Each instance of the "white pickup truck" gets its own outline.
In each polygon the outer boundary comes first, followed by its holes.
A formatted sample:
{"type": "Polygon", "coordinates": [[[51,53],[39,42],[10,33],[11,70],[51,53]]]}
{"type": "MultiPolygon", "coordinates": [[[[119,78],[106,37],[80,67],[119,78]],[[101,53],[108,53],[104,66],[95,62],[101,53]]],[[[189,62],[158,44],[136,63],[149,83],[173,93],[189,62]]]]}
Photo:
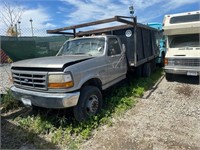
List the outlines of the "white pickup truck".
{"type": "Polygon", "coordinates": [[[166,15],[165,16],[163,24],[164,33],[167,37],[167,52],[165,58],[165,66],[166,78],[167,80],[171,80],[173,79],[173,75],[178,74],[186,75],[191,76],[199,76],[200,74],[200,11],[196,11],[192,12],[182,13],[178,14],[166,15]]]}
{"type": "Polygon", "coordinates": [[[116,16],[116,17],[104,20],[68,27],[48,31],[48,33],[64,34],[63,30],[68,30],[72,29],[74,33],[65,33],[68,34],[73,34],[76,38],[66,41],[56,56],[51,57],[47,57],[25,60],[13,63],[11,67],[14,84],[15,85],[10,88],[15,98],[21,101],[26,105],[50,108],[62,108],[73,107],[74,116],[79,121],[87,120],[91,115],[95,115],[101,110],[102,102],[102,95],[101,91],[126,78],[127,70],[137,70],[138,74],[148,76],[151,74],[151,70],[155,63],[155,59],[159,54],[158,44],[156,46],[156,35],[158,31],[154,29],[136,22],[136,18],[131,18],[135,21],[128,21],[122,17],[116,16]],[[104,23],[113,21],[117,21],[125,23],[125,25],[75,33],[76,29],[85,26],[104,23]],[[89,36],[92,34],[97,34],[94,36],[89,36]]]}

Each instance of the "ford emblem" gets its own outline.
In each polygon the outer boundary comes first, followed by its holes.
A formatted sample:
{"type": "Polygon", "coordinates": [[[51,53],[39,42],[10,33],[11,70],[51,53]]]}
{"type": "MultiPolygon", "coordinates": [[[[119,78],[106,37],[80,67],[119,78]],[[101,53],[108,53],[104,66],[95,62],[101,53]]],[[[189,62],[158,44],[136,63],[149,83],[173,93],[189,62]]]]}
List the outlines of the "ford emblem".
{"type": "Polygon", "coordinates": [[[25,82],[29,82],[29,80],[28,79],[24,79],[25,82]]]}

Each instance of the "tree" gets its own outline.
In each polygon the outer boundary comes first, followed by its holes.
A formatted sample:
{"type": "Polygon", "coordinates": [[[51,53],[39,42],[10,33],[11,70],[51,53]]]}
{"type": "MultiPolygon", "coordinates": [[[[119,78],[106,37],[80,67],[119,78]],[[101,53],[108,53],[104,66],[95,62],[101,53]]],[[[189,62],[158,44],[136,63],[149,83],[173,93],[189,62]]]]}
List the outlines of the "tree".
{"type": "Polygon", "coordinates": [[[10,2],[7,2],[3,0],[1,0],[3,5],[2,8],[1,12],[0,10],[0,16],[1,14],[0,18],[6,26],[7,28],[7,32],[6,32],[8,36],[17,36],[18,34],[17,30],[16,32],[16,27],[15,27],[17,23],[20,19],[23,13],[23,8],[19,6],[16,2],[15,4],[10,2]]]}

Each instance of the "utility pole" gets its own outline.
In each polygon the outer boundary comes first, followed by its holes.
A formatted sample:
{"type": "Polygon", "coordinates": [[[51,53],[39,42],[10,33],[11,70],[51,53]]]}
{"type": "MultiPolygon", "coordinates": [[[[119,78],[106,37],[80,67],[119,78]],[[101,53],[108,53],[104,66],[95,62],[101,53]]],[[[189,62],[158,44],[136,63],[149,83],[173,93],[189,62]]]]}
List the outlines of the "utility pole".
{"type": "MultiPolygon", "coordinates": [[[[133,4],[130,6],[129,7],[130,14],[133,20],[134,30],[134,43],[138,42],[137,41],[137,35],[136,37],[137,33],[137,17],[135,16],[134,18],[134,9],[133,4]]],[[[137,47],[135,43],[134,45],[134,64],[136,64],[137,60],[137,55],[136,51],[137,47]]]]}
{"type": "Polygon", "coordinates": [[[17,24],[15,24],[15,33],[16,35],[14,36],[18,37],[18,33],[17,24]]]}
{"type": "Polygon", "coordinates": [[[31,25],[32,37],[34,36],[33,31],[33,23],[32,25],[33,20],[32,19],[28,20],[30,21],[31,25]]]}
{"type": "Polygon", "coordinates": [[[18,25],[19,35],[21,38],[21,28],[20,27],[21,21],[18,20],[18,25]]]}

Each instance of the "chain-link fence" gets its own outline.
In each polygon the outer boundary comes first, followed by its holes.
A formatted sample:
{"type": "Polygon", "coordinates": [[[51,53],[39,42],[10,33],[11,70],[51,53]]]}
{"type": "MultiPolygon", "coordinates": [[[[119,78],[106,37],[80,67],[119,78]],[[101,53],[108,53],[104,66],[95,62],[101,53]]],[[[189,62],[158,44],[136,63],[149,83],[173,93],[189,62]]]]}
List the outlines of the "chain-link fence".
{"type": "Polygon", "coordinates": [[[51,56],[56,55],[56,54],[59,50],[64,42],[68,39],[69,39],[69,36],[63,35],[47,34],[45,29],[41,29],[27,28],[20,29],[20,26],[13,28],[13,31],[9,31],[9,28],[0,28],[0,47],[1,51],[0,56],[0,62],[3,63],[7,63],[13,61],[17,61],[27,59],[40,57],[51,56]]]}
{"type": "Polygon", "coordinates": [[[48,28],[44,29],[46,28],[37,27],[36,25],[34,28],[33,24],[31,27],[31,25],[27,27],[20,27],[20,24],[15,24],[14,26],[8,27],[1,27],[0,30],[0,35],[5,36],[15,36],[22,37],[26,36],[30,37],[35,36],[51,36],[45,32],[47,31],[45,30],[48,30],[48,28]]]}

